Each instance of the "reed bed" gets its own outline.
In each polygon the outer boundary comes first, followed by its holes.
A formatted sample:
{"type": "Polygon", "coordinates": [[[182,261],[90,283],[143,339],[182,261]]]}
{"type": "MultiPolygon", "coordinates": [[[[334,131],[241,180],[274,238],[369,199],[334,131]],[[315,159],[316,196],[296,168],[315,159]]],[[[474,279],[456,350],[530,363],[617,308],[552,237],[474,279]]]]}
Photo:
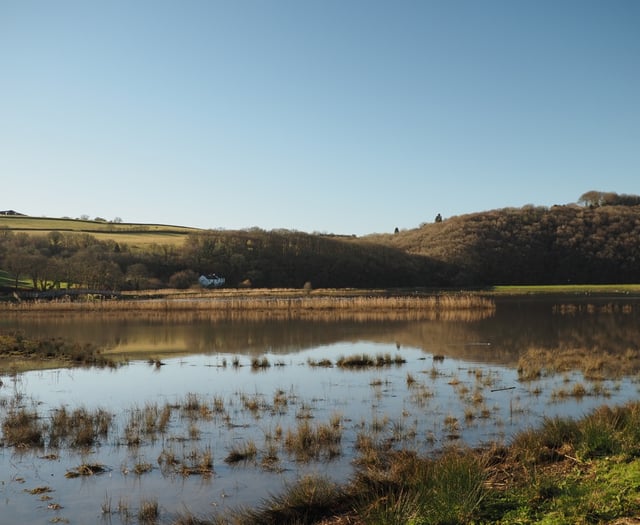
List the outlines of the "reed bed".
{"type": "Polygon", "coordinates": [[[610,303],[605,305],[587,304],[560,304],[552,306],[552,313],[560,315],[574,315],[581,313],[595,314],[600,313],[610,314],[615,313],[629,314],[633,313],[634,305],[630,304],[616,304],[610,303]]]}
{"type": "Polygon", "coordinates": [[[581,348],[541,348],[535,347],[526,349],[521,355],[518,362],[518,376],[521,381],[530,381],[575,370],[581,371],[585,379],[598,381],[606,378],[617,377],[638,373],[640,369],[640,355],[637,350],[629,349],[619,356],[606,351],[595,353],[591,349],[581,348]]]}
{"type": "Polygon", "coordinates": [[[410,314],[412,318],[433,318],[449,312],[475,311],[490,315],[495,311],[495,302],[490,298],[475,294],[389,295],[373,291],[366,294],[352,291],[316,292],[312,295],[302,292],[267,290],[254,293],[241,292],[180,295],[176,294],[153,298],[138,296],[134,298],[106,299],[89,297],[82,300],[41,300],[6,303],[0,306],[4,310],[18,312],[37,312],[84,311],[117,312],[133,311],[140,312],[214,312],[222,314],[261,312],[273,315],[302,316],[325,313],[410,314]]]}

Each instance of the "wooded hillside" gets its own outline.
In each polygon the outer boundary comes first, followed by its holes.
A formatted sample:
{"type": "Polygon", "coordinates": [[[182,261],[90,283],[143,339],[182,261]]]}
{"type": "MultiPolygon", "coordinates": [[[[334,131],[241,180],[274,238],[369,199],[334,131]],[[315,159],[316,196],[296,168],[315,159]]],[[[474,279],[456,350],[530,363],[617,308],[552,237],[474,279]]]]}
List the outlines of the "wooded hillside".
{"type": "Polygon", "coordinates": [[[285,230],[271,231],[256,229],[238,231],[208,230],[185,232],[181,243],[151,244],[135,248],[114,238],[100,240],[89,234],[70,231],[16,232],[0,223],[0,284],[6,289],[32,287],[42,289],[72,286],[116,290],[193,286],[200,274],[215,273],[225,277],[228,286],[276,287],[358,287],[362,288],[482,286],[501,284],[557,284],[640,283],[640,198],[588,191],[582,205],[570,204],[565,206],[508,208],[453,217],[394,234],[379,234],[360,238],[313,234],[285,230]]]}
{"type": "Polygon", "coordinates": [[[576,205],[546,207],[508,208],[454,217],[395,235],[373,236],[370,240],[398,248],[409,253],[427,256],[444,264],[452,273],[447,273],[447,281],[455,285],[512,284],[622,283],[640,282],[640,206],[609,205],[584,207],[576,205]]]}

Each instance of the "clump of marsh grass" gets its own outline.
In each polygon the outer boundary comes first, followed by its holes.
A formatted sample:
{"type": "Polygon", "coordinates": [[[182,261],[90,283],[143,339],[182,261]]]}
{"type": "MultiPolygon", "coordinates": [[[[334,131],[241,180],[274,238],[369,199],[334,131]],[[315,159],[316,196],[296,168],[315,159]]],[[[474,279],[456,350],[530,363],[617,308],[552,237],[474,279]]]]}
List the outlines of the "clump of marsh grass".
{"type": "Polygon", "coordinates": [[[312,367],[320,367],[329,368],[333,367],[333,362],[329,359],[325,358],[318,360],[314,360],[316,359],[309,358],[307,361],[308,365],[312,367]]]}
{"type": "Polygon", "coordinates": [[[158,463],[163,473],[175,473],[186,477],[194,475],[199,475],[207,477],[213,475],[213,454],[211,448],[207,446],[203,450],[195,447],[189,451],[183,449],[181,458],[172,448],[164,448],[161,452],[158,458],[158,463]]]}
{"type": "Polygon", "coordinates": [[[255,417],[260,410],[268,409],[268,406],[264,399],[262,395],[257,394],[253,395],[249,395],[245,393],[241,393],[240,398],[242,405],[245,409],[250,411],[255,417]]]}
{"type": "Polygon", "coordinates": [[[341,368],[356,369],[360,368],[381,367],[395,365],[402,365],[407,361],[399,355],[392,356],[391,354],[378,354],[374,357],[364,353],[361,354],[356,354],[348,357],[340,356],[336,362],[336,366],[341,368]]]}
{"type": "Polygon", "coordinates": [[[239,445],[233,447],[227,456],[224,461],[229,464],[244,462],[255,459],[258,451],[255,442],[252,440],[248,440],[239,445]]]}
{"type": "Polygon", "coordinates": [[[113,420],[113,414],[103,409],[98,409],[94,411],[90,411],[84,407],[78,408],[70,412],[64,406],[53,411],[51,418],[49,429],[49,442],[51,446],[59,447],[65,442],[72,447],[89,447],[94,445],[99,437],[106,437],[108,433],[113,420]]]}
{"type": "Polygon", "coordinates": [[[286,414],[289,402],[289,397],[285,391],[279,389],[274,393],[272,409],[272,413],[281,415],[286,414]]]}
{"type": "Polygon", "coordinates": [[[110,497],[107,492],[105,495],[105,499],[103,501],[101,505],[101,510],[102,514],[110,515],[113,511],[112,510],[111,501],[112,503],[111,497],[110,497]]]}
{"type": "Polygon", "coordinates": [[[139,462],[134,465],[134,466],[132,470],[133,473],[139,476],[141,475],[152,471],[153,467],[150,463],[144,462],[139,462]]]}
{"type": "Polygon", "coordinates": [[[64,477],[69,478],[75,478],[83,476],[91,476],[101,474],[107,472],[109,469],[105,465],[97,463],[83,463],[74,469],[68,470],[64,477]]]}
{"type": "Polygon", "coordinates": [[[262,356],[264,357],[253,357],[251,360],[251,368],[254,370],[263,370],[268,368],[271,367],[271,364],[266,356],[262,356]]]}
{"type": "Polygon", "coordinates": [[[159,504],[156,499],[150,499],[148,500],[143,500],[140,505],[138,512],[138,517],[139,523],[146,524],[152,524],[157,522],[159,518],[160,514],[159,504]]]}
{"type": "Polygon", "coordinates": [[[284,446],[286,451],[294,455],[298,461],[305,461],[322,456],[328,459],[331,459],[341,454],[341,449],[340,445],[342,437],[341,417],[337,416],[332,418],[329,423],[320,423],[313,425],[309,420],[305,419],[300,421],[295,429],[289,429],[284,438],[284,446]]]}
{"type": "Polygon", "coordinates": [[[125,443],[129,446],[139,446],[146,439],[151,441],[155,441],[158,433],[162,434],[166,433],[172,414],[172,407],[166,403],[161,409],[156,403],[147,403],[144,408],[135,408],[131,410],[124,430],[124,437],[125,443]]]}
{"type": "Polygon", "coordinates": [[[272,496],[255,509],[241,511],[235,518],[234,523],[243,524],[306,524],[319,523],[322,519],[345,510],[348,499],[340,486],[324,477],[314,475],[306,476],[287,486],[281,494],[272,496]]]}
{"type": "Polygon", "coordinates": [[[50,492],[54,492],[52,488],[48,486],[40,486],[33,489],[28,490],[27,492],[32,495],[40,495],[45,494],[50,492]]]}
{"type": "Polygon", "coordinates": [[[182,405],[182,409],[188,412],[192,413],[201,411],[202,405],[202,401],[199,395],[191,392],[186,394],[184,401],[182,405]]]}
{"type": "Polygon", "coordinates": [[[4,442],[10,446],[27,448],[30,447],[42,447],[44,444],[44,438],[46,430],[46,425],[39,417],[36,411],[23,408],[11,409],[6,416],[2,424],[2,429],[4,442]]]}
{"type": "Polygon", "coordinates": [[[486,495],[485,483],[486,479],[485,463],[482,457],[469,451],[451,448],[435,459],[423,458],[412,452],[398,451],[380,452],[375,459],[362,463],[350,488],[356,501],[357,515],[366,523],[380,524],[387,523],[461,523],[468,522],[486,495]]]}
{"type": "Polygon", "coordinates": [[[225,399],[219,396],[214,396],[213,400],[213,404],[212,408],[214,413],[218,414],[222,414],[225,413],[225,399]]]}

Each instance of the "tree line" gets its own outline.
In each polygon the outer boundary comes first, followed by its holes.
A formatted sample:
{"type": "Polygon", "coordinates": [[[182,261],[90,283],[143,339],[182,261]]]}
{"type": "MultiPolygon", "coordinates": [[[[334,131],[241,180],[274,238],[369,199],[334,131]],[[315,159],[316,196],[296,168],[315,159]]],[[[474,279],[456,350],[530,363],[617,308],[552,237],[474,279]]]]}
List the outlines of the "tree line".
{"type": "Polygon", "coordinates": [[[107,290],[130,290],[167,287],[186,288],[196,284],[198,275],[212,273],[224,276],[228,285],[252,287],[363,287],[386,287],[427,286],[433,284],[433,264],[428,257],[409,254],[394,247],[377,245],[356,239],[302,233],[284,230],[268,231],[257,229],[237,231],[205,231],[189,234],[180,248],[166,245],[154,245],[143,251],[130,249],[128,245],[111,241],[101,241],[89,234],[53,231],[45,235],[29,235],[6,230],[0,231],[0,268],[11,275],[13,288],[19,288],[22,281],[29,281],[38,290],[71,287],[107,290]]]}
{"type": "Polygon", "coordinates": [[[548,207],[506,208],[448,218],[407,231],[356,238],[315,234],[286,230],[265,231],[257,228],[239,231],[213,230],[190,233],[182,246],[153,245],[142,251],[114,241],[101,241],[89,234],[53,231],[45,235],[30,235],[0,229],[0,268],[11,277],[9,288],[19,288],[24,280],[39,290],[66,286],[110,290],[130,290],[167,287],[184,288],[196,285],[199,274],[215,273],[225,277],[228,287],[323,287],[386,288],[481,286],[499,284],[640,283],[640,199],[633,196],[598,195],[589,192],[581,198],[582,205],[573,204],[548,207]]]}

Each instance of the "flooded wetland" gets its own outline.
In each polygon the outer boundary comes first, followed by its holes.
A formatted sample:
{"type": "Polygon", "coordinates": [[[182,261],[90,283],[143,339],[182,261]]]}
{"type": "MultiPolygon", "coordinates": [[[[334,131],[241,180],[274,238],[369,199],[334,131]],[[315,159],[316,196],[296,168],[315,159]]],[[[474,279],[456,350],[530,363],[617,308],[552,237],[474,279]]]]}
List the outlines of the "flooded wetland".
{"type": "Polygon", "coordinates": [[[640,361],[640,300],[629,296],[496,296],[493,308],[438,311],[431,315],[339,313],[296,317],[240,313],[216,316],[205,311],[141,312],[1,312],[0,332],[41,339],[60,339],[97,347],[112,366],[50,367],[28,370],[6,367],[0,372],[0,523],[170,523],[185,513],[209,517],[256,505],[308,475],[319,475],[342,484],[352,476],[355,466],[372,447],[437,455],[452,445],[479,447],[508,442],[519,432],[540,425],[544,418],[556,415],[581,417],[604,405],[619,405],[638,398],[640,361]]]}

